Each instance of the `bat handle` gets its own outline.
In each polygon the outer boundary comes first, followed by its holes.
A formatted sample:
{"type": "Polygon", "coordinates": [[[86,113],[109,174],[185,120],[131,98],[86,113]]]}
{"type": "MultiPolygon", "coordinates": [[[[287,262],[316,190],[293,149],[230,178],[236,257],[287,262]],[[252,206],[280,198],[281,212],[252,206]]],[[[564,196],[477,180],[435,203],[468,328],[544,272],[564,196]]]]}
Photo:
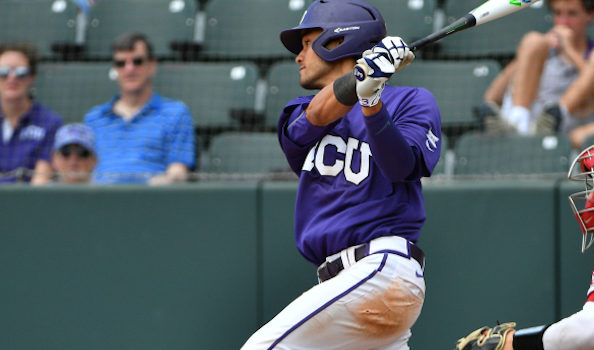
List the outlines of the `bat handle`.
{"type": "Polygon", "coordinates": [[[425,37],[413,42],[409,46],[410,50],[414,52],[415,51],[427,45],[443,38],[449,35],[468,28],[472,27],[476,25],[476,18],[470,13],[460,18],[446,27],[425,37]]]}

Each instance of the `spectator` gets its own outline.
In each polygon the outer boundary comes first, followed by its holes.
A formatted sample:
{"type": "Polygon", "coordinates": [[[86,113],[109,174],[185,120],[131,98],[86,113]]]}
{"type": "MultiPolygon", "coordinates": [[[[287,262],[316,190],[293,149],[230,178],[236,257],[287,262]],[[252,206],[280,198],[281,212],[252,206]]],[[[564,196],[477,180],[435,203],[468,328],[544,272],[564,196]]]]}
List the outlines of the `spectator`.
{"type": "Polygon", "coordinates": [[[537,127],[537,119],[550,106],[558,102],[566,90],[586,66],[588,56],[594,46],[593,42],[587,37],[587,29],[594,16],[594,0],[551,0],[547,2],[552,13],[554,25],[548,33],[528,32],[521,41],[514,60],[508,64],[487,90],[484,97],[485,103],[480,110],[479,117],[483,120],[486,131],[514,131],[524,135],[551,131],[551,127],[537,127]]]}
{"type": "Polygon", "coordinates": [[[116,71],[120,92],[111,101],[91,109],[85,117],[85,123],[94,131],[98,161],[93,180],[99,183],[136,183],[167,184],[186,180],[189,170],[194,167],[195,160],[194,135],[193,122],[189,110],[182,102],[163,97],[153,91],[153,80],[157,67],[152,45],[144,34],[137,33],[127,33],[115,39],[112,45],[113,64],[116,71]]]}
{"type": "Polygon", "coordinates": [[[546,110],[544,114],[538,120],[539,124],[549,125],[550,129],[555,130],[559,129],[562,131],[567,132],[574,148],[579,149],[583,147],[588,138],[594,135],[594,55],[590,55],[587,65],[561,98],[558,104],[555,104],[546,110]]]}
{"type": "Polygon", "coordinates": [[[63,126],[57,131],[53,150],[52,163],[53,167],[56,172],[56,180],[60,183],[88,183],[91,179],[92,173],[97,163],[94,144],[94,136],[92,130],[88,127],[82,124],[69,124],[63,126]]]}
{"type": "Polygon", "coordinates": [[[50,158],[55,133],[62,123],[62,118],[33,99],[30,90],[35,78],[38,60],[35,47],[27,43],[5,43],[0,45],[0,127],[2,138],[0,144],[0,182],[13,182],[22,181],[37,185],[49,181],[51,177],[51,169],[50,158]]]}

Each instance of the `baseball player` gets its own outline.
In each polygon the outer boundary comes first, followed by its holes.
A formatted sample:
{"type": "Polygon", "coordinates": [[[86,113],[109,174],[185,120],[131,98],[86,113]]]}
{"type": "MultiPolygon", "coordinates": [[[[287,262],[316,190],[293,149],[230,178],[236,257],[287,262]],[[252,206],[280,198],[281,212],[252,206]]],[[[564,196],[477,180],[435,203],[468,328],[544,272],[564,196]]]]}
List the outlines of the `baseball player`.
{"type": "Polygon", "coordinates": [[[420,88],[385,86],[388,78],[411,62],[415,57],[400,37],[387,37],[384,20],[376,8],[361,0],[317,0],[309,6],[297,27],[282,31],[280,38],[287,49],[297,55],[295,61],[299,65],[300,83],[303,88],[321,90],[314,96],[298,97],[288,103],[281,112],[277,130],[281,146],[292,169],[299,177],[295,214],[295,240],[300,253],[318,267],[319,283],[297,298],[268,323],[251,336],[242,349],[358,349],[408,349],[409,330],[420,314],[425,295],[424,270],[424,254],[416,244],[425,218],[424,202],[421,189],[421,177],[430,175],[439,158],[441,145],[440,114],[434,97],[427,90],[420,88]]]}
{"type": "MultiPolygon", "coordinates": [[[[483,327],[472,332],[467,336],[458,340],[456,346],[456,350],[471,350],[475,349],[492,350],[594,350],[594,271],[592,271],[592,281],[586,295],[586,302],[582,309],[570,316],[550,325],[544,325],[515,331],[513,322],[498,325],[493,328],[483,327]]],[[[585,182],[586,190],[569,195],[570,205],[580,226],[582,233],[582,254],[594,243],[594,221],[590,221],[594,215],[594,145],[582,151],[574,161],[568,175],[569,180],[585,182]]]]}

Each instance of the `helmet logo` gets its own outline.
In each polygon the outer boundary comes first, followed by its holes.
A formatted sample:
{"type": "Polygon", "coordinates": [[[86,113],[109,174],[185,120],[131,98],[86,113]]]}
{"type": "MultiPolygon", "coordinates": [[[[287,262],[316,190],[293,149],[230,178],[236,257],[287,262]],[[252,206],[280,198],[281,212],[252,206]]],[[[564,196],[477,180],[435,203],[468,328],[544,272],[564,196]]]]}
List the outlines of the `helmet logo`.
{"type": "Polygon", "coordinates": [[[348,27],[341,27],[334,29],[334,32],[336,33],[345,32],[343,31],[359,30],[360,28],[360,26],[352,26],[348,27]]]}
{"type": "Polygon", "coordinates": [[[307,14],[307,10],[305,10],[299,22],[299,26],[300,25],[302,24],[304,19],[307,14]]]}

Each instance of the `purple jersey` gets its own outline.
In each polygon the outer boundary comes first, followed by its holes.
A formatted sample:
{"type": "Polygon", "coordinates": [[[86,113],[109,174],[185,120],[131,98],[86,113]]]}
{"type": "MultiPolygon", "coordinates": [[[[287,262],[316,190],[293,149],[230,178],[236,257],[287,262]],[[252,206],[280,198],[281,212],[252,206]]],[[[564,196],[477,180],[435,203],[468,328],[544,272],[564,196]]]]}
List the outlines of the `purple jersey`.
{"type": "MultiPolygon", "coordinates": [[[[50,162],[55,133],[62,124],[62,118],[51,110],[43,106],[39,102],[34,102],[33,106],[26,114],[21,117],[10,139],[4,143],[0,137],[0,182],[30,181],[31,177],[31,172],[35,167],[37,161],[41,159],[50,162]]],[[[0,111],[0,136],[3,131],[3,124],[4,118],[0,111]]]]}
{"type": "Polygon", "coordinates": [[[389,235],[398,235],[416,243],[425,218],[424,202],[420,177],[429,176],[439,159],[441,144],[441,121],[436,101],[430,92],[421,88],[399,87],[386,86],[382,94],[383,110],[372,117],[364,117],[358,104],[346,116],[325,127],[313,126],[305,117],[304,112],[314,96],[296,98],[287,104],[281,114],[278,127],[279,140],[291,167],[300,178],[295,211],[295,237],[298,249],[310,261],[319,265],[329,256],[351,246],[367,242],[374,238],[389,235]],[[408,168],[396,160],[403,150],[414,155],[408,168]],[[377,136],[386,128],[394,130],[398,137],[382,138],[377,136]],[[403,168],[407,169],[404,178],[399,178],[398,172],[403,168]],[[402,140],[401,144],[394,144],[395,139],[402,140]]]}

